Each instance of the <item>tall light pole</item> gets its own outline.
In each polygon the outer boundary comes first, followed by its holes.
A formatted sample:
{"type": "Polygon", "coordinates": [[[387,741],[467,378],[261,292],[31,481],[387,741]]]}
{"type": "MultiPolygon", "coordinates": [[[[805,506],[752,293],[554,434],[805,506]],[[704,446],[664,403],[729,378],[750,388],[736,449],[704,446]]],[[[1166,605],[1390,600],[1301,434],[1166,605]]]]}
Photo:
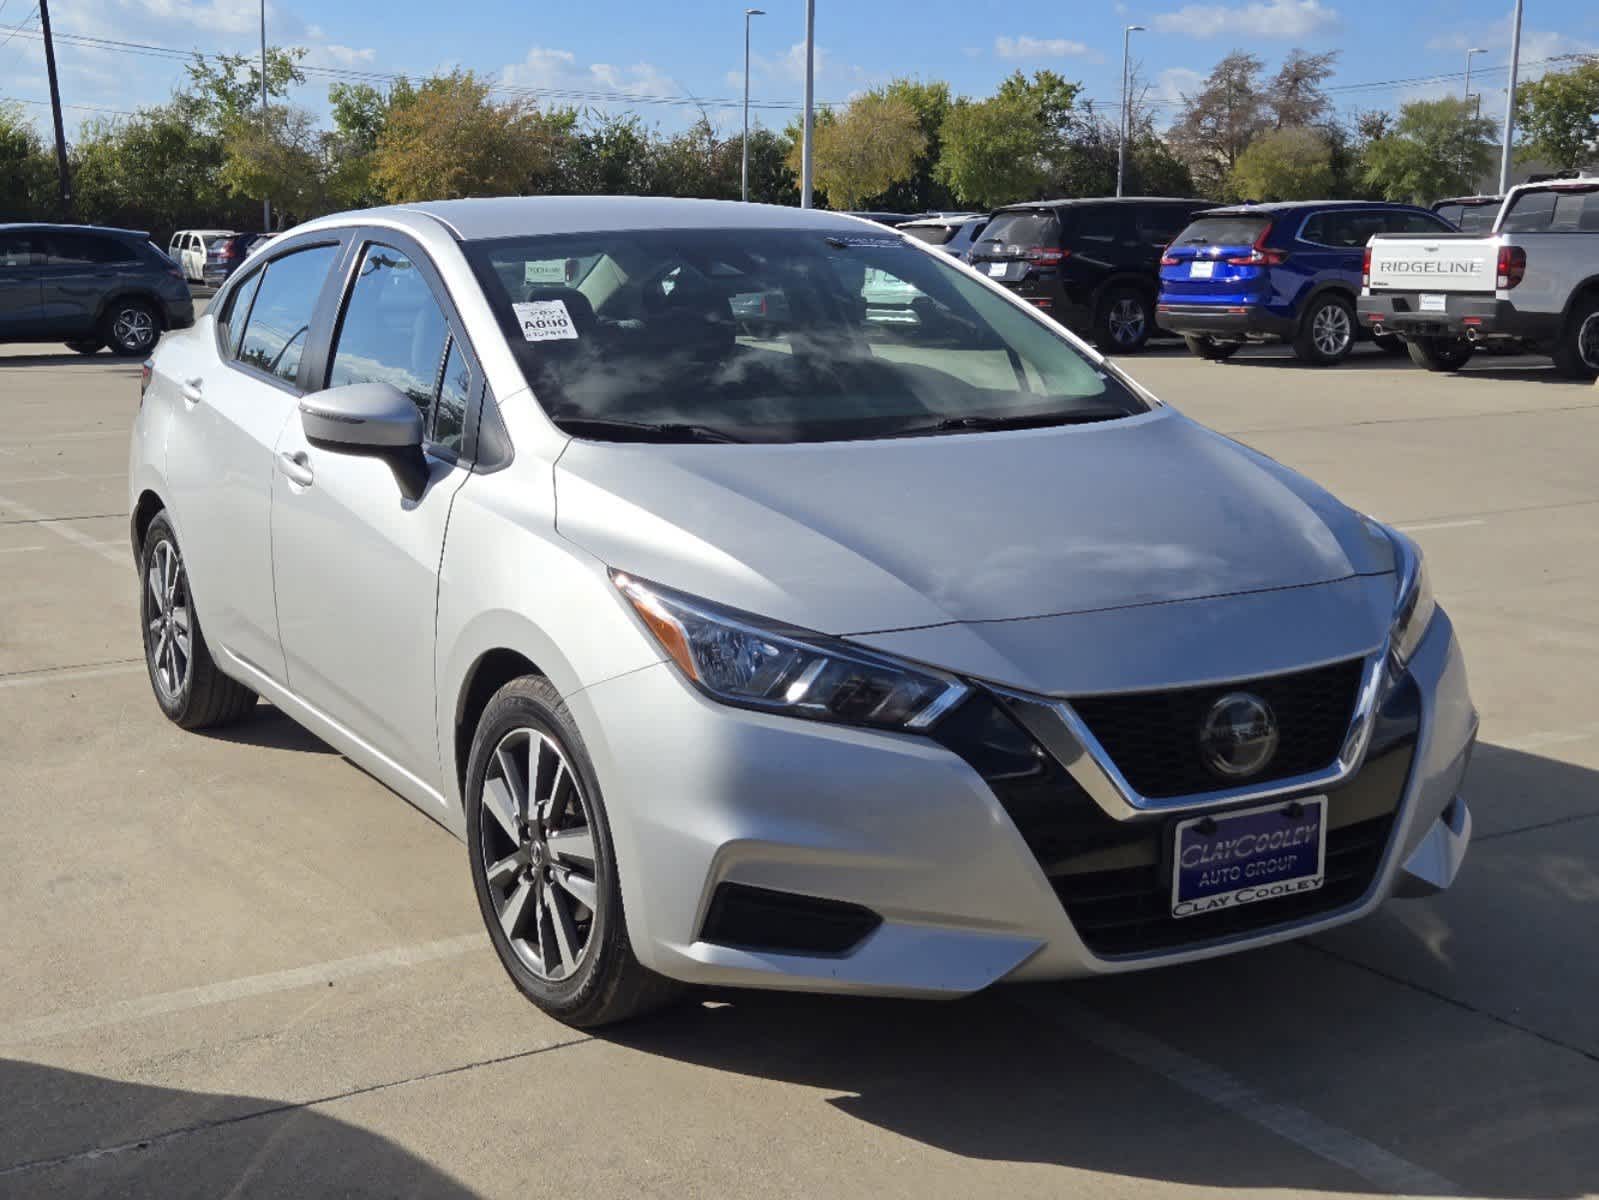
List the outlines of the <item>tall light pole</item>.
{"type": "Polygon", "coordinates": [[[750,36],[751,18],[760,15],[766,15],[764,11],[756,8],[748,8],[744,10],[745,20],[745,38],[744,71],[742,163],[741,170],[741,195],[744,202],[749,201],[749,149],[748,145],[749,129],[750,55],[750,36]]]}
{"type": "Polygon", "coordinates": [[[801,208],[812,208],[812,199],[814,172],[813,149],[814,125],[814,98],[815,0],[806,0],[805,74],[802,149],[801,208]]]}
{"type": "MultiPolygon", "coordinates": [[[[260,1],[260,57],[263,152],[270,134],[269,129],[267,70],[267,56],[265,14],[265,0],[260,1]]],[[[262,206],[262,233],[270,234],[271,216],[270,199],[263,195],[262,206]]]]}
{"type": "Polygon", "coordinates": [[[1130,113],[1130,33],[1136,31],[1144,31],[1146,27],[1139,25],[1129,25],[1124,27],[1124,45],[1120,132],[1118,143],[1118,152],[1116,190],[1116,197],[1123,196],[1126,153],[1126,146],[1130,133],[1131,118],[1130,113]]]}
{"type": "MultiPolygon", "coordinates": [[[[1463,98],[1466,105],[1470,105],[1472,98],[1471,88],[1472,60],[1475,55],[1486,53],[1486,49],[1478,48],[1471,48],[1466,51],[1466,60],[1464,94],[1463,98]]],[[[1469,150],[1463,144],[1462,151],[1462,170],[1463,176],[1469,164],[1469,150]]],[[[1473,187],[1477,186],[1475,181],[1470,181],[1473,187]]],[[[1480,114],[1480,101],[1477,109],[1480,114]]]]}
{"type": "Polygon", "coordinates": [[[1516,0],[1514,11],[1511,56],[1509,69],[1499,182],[1499,193],[1504,195],[1509,189],[1509,185],[1517,83],[1518,79],[1519,59],[1523,9],[1523,0],[1516,0]]]}

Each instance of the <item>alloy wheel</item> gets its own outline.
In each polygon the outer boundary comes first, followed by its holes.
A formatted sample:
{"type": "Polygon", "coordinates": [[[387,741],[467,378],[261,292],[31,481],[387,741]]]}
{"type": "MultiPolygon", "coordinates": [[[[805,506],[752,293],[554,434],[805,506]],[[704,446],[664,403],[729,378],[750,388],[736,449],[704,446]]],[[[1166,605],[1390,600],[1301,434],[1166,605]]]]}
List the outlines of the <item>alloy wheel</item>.
{"type": "Polygon", "coordinates": [[[1584,364],[1591,369],[1599,371],[1599,310],[1587,316],[1578,332],[1576,344],[1579,356],[1584,364]]]}
{"type": "Polygon", "coordinates": [[[138,306],[128,306],[117,313],[112,324],[112,333],[118,344],[132,350],[142,350],[154,342],[156,331],[154,321],[149,312],[138,306]]]}
{"type": "Polygon", "coordinates": [[[192,661],[192,615],[185,571],[175,545],[168,539],[157,543],[151,555],[147,576],[148,597],[146,602],[147,652],[156,682],[166,700],[175,702],[182,694],[189,677],[192,661]]]}
{"type": "Polygon", "coordinates": [[[1352,324],[1348,313],[1340,304],[1330,303],[1321,307],[1314,316],[1312,326],[1312,340],[1318,352],[1329,357],[1341,355],[1347,347],[1352,337],[1352,324]]]}
{"type": "Polygon", "coordinates": [[[511,731],[495,746],[481,791],[480,853],[488,888],[503,934],[522,963],[539,978],[552,983],[568,979],[584,961],[594,933],[601,899],[596,873],[595,830],[582,784],[559,745],[537,729],[523,728],[511,731]]]}
{"type": "Polygon", "coordinates": [[[1138,300],[1131,297],[1123,297],[1112,305],[1107,315],[1107,325],[1114,341],[1123,346],[1136,344],[1143,335],[1146,319],[1144,307],[1138,300]]]}

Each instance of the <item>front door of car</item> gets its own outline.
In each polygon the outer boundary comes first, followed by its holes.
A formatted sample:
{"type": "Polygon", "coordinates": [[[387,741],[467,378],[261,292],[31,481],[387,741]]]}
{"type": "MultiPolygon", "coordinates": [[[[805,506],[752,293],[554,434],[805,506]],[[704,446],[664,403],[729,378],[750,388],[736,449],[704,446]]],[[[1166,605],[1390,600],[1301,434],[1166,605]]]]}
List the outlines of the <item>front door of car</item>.
{"type": "Polygon", "coordinates": [[[36,236],[29,231],[0,232],[0,339],[18,338],[33,332],[39,327],[42,292],[40,260],[36,244],[36,236]]]}
{"type": "Polygon", "coordinates": [[[286,677],[278,633],[271,560],[271,510],[275,447],[283,427],[296,416],[301,387],[301,363],[318,297],[340,252],[339,242],[293,248],[242,279],[218,306],[214,341],[203,336],[175,339],[163,354],[163,368],[175,375],[181,396],[168,436],[166,460],[169,497],[196,605],[208,642],[282,684],[286,677]]]}
{"type": "Polygon", "coordinates": [[[480,378],[439,280],[419,248],[371,242],[355,249],[355,266],[327,355],[327,387],[380,381],[397,387],[418,405],[426,434],[427,481],[410,495],[388,459],[310,444],[298,419],[285,426],[276,449],[272,538],[279,626],[291,691],[435,791],[442,786],[435,715],[434,638],[440,566],[451,502],[470,472],[458,459],[472,381],[480,378]]]}

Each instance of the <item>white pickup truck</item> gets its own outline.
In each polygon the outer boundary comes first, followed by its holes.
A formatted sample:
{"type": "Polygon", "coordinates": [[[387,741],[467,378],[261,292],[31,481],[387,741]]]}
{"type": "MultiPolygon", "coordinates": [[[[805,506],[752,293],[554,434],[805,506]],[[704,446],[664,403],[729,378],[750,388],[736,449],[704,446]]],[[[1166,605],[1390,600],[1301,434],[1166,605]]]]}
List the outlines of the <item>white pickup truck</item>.
{"type": "Polygon", "coordinates": [[[1406,341],[1412,360],[1432,370],[1454,370],[1464,365],[1478,345],[1489,340],[1514,342],[1552,355],[1559,372],[1573,378],[1599,377],[1599,177],[1519,185],[1507,195],[1490,234],[1378,234],[1367,243],[1358,314],[1373,334],[1397,334],[1406,341]]]}

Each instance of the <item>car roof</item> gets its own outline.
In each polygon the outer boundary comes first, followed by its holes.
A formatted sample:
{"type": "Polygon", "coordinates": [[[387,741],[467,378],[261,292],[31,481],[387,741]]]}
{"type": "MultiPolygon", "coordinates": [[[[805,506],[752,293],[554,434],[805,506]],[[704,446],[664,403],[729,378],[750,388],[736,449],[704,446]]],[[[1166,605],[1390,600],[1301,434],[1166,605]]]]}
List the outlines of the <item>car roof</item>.
{"type": "Polygon", "coordinates": [[[1431,211],[1409,203],[1379,201],[1341,200],[1308,200],[1240,204],[1220,206],[1203,211],[1195,216],[1240,215],[1304,212],[1312,210],[1358,210],[1376,208],[1391,210],[1431,211]]]}
{"type": "Polygon", "coordinates": [[[1113,205],[1137,203],[1162,202],[1166,203],[1210,205],[1214,202],[1203,198],[1190,198],[1163,196],[1127,196],[1123,197],[1081,197],[1019,202],[999,207],[995,212],[1036,210],[1043,208],[1057,208],[1091,204],[1109,204],[1113,205]]]}
{"type": "Polygon", "coordinates": [[[413,228],[444,226],[458,241],[472,241],[513,237],[668,229],[681,230],[805,230],[859,233],[870,230],[884,236],[884,227],[861,218],[821,210],[714,200],[620,196],[539,196],[444,200],[355,210],[315,220],[301,229],[352,226],[374,221],[389,222],[413,228]]]}
{"type": "Polygon", "coordinates": [[[66,223],[34,222],[18,222],[14,223],[0,223],[0,232],[31,231],[66,232],[90,233],[137,239],[148,239],[148,231],[144,231],[115,227],[108,227],[66,223]]]}

